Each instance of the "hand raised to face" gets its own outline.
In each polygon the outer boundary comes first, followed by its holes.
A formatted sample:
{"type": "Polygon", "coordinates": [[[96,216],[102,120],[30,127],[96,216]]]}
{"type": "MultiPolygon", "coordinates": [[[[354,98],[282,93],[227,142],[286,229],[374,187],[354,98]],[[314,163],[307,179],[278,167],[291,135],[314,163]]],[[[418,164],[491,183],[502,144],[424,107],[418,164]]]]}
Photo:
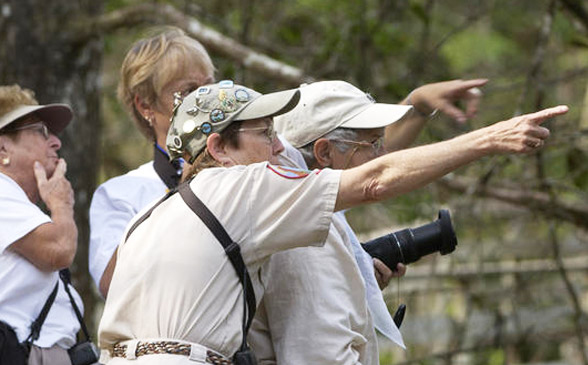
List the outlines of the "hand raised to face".
{"type": "Polygon", "coordinates": [[[34,172],[40,197],[50,211],[63,207],[73,208],[74,202],[74,197],[73,190],[70,183],[65,176],[65,174],[67,167],[65,160],[60,158],[53,174],[50,178],[47,178],[47,174],[45,169],[39,162],[35,162],[34,167],[34,172]]]}

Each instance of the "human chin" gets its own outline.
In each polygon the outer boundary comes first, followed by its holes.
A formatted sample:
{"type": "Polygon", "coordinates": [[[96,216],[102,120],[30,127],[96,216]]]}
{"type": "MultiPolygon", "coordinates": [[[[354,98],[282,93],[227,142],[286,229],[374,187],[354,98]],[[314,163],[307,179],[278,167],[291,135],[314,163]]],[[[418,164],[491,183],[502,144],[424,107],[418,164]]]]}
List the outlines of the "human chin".
{"type": "Polygon", "coordinates": [[[58,157],[49,157],[45,163],[43,165],[45,169],[47,177],[48,178],[50,178],[54,173],[56,169],[59,159],[58,157]]]}
{"type": "Polygon", "coordinates": [[[271,155],[267,160],[270,164],[275,165],[279,165],[280,163],[280,161],[278,155],[271,155]]]}

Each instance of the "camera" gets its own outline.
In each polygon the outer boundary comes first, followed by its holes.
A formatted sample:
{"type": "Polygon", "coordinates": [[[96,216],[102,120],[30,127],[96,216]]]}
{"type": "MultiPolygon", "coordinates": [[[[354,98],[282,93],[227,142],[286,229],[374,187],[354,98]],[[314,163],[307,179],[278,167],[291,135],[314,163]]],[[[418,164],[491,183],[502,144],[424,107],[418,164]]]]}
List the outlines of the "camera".
{"type": "Polygon", "coordinates": [[[68,350],[68,352],[72,365],[88,365],[93,364],[98,362],[99,356],[99,351],[93,343],[89,341],[78,343],[68,350]]]}
{"type": "Polygon", "coordinates": [[[233,364],[238,365],[257,365],[257,360],[255,356],[255,355],[251,349],[247,347],[248,348],[242,349],[240,350],[235,353],[232,360],[233,364]]]}
{"type": "Polygon", "coordinates": [[[373,257],[377,258],[384,262],[390,269],[395,270],[398,263],[409,264],[415,262],[424,256],[438,251],[443,255],[453,252],[457,243],[457,239],[451,221],[449,210],[440,210],[436,221],[416,228],[410,228],[391,233],[372,240],[362,244],[363,248],[373,257]]]}

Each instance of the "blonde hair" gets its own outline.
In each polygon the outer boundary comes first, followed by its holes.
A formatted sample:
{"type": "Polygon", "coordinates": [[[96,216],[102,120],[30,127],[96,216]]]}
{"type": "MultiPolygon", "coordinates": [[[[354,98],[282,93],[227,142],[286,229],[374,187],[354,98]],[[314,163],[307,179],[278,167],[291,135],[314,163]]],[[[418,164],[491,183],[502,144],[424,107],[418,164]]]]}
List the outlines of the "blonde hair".
{"type": "Polygon", "coordinates": [[[16,84],[8,86],[0,86],[0,117],[14,110],[18,107],[22,105],[38,105],[38,103],[34,96],[34,91],[27,89],[22,89],[19,85],[16,84]]]}
{"type": "Polygon", "coordinates": [[[135,109],[134,98],[138,96],[150,104],[155,103],[165,85],[180,75],[195,67],[205,75],[213,75],[214,67],[206,50],[198,41],[186,35],[181,29],[173,27],[166,27],[155,35],[141,39],[134,43],[126,55],[121,68],[121,73],[118,88],[118,98],[132,117],[140,131],[149,139],[155,139],[154,131],[147,120],[135,109]]]}

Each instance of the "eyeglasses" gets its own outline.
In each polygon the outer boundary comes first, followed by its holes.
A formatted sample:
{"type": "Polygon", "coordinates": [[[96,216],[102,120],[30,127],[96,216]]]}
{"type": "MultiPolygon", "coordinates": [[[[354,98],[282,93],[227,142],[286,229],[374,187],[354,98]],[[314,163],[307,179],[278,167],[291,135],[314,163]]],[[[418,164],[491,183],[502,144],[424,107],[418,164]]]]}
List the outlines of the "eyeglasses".
{"type": "Polygon", "coordinates": [[[383,145],[383,141],[384,137],[382,136],[371,142],[363,141],[355,141],[343,139],[329,139],[330,141],[343,143],[350,144],[355,146],[347,157],[344,165],[343,169],[347,169],[350,165],[352,158],[357,151],[361,147],[371,147],[374,153],[376,153],[382,149],[383,145]]]}
{"type": "Polygon", "coordinates": [[[242,128],[241,128],[237,130],[238,132],[255,131],[264,131],[264,133],[263,133],[270,143],[273,143],[277,137],[277,134],[272,123],[267,126],[260,127],[242,128]]]}
{"type": "Polygon", "coordinates": [[[366,147],[371,147],[374,151],[378,151],[382,148],[383,144],[383,137],[381,137],[371,142],[365,141],[355,141],[343,139],[328,139],[331,141],[349,144],[357,146],[366,147]]]}
{"type": "Polygon", "coordinates": [[[0,131],[1,132],[6,133],[10,133],[24,130],[28,130],[30,129],[39,131],[43,135],[45,139],[49,139],[50,132],[48,128],[44,122],[40,121],[35,123],[29,124],[14,128],[7,128],[4,130],[0,131]]]}

